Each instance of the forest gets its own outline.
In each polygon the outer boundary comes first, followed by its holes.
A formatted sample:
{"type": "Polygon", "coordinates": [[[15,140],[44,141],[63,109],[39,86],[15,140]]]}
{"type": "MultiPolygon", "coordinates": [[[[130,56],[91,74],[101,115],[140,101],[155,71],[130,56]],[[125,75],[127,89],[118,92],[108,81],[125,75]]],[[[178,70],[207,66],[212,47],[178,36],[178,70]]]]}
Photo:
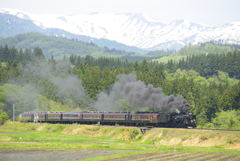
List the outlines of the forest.
{"type": "MultiPolygon", "coordinates": [[[[165,64],[147,60],[136,62],[131,62],[114,58],[101,57],[97,58],[90,56],[83,57],[74,55],[60,59],[46,58],[41,48],[29,49],[17,49],[6,45],[0,47],[0,122],[12,117],[14,103],[16,114],[26,111],[92,111],[96,110],[93,105],[100,97],[103,92],[107,94],[111,92],[113,85],[118,82],[119,75],[136,75],[136,81],[142,82],[146,85],[151,85],[155,88],[160,88],[165,95],[182,96],[187,102],[191,108],[191,112],[196,115],[198,127],[233,129],[240,129],[240,55],[240,51],[236,50],[221,54],[204,54],[190,55],[178,61],[174,61],[170,60],[165,64]]],[[[122,104],[122,110],[133,111],[154,111],[154,108],[149,107],[141,108],[133,108],[126,98],[120,98],[118,103],[122,104]]]]}

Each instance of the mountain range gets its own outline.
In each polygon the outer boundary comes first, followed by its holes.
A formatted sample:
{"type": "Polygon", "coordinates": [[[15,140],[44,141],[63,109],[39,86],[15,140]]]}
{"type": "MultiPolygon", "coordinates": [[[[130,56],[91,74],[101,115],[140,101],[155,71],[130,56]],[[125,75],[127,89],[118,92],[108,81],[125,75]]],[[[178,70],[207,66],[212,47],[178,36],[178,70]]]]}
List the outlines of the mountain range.
{"type": "Polygon", "coordinates": [[[22,17],[21,14],[18,14],[14,15],[4,11],[4,13],[1,12],[3,10],[0,10],[0,38],[4,39],[5,38],[15,36],[19,34],[32,33],[39,33],[44,34],[48,36],[52,36],[65,38],[78,41],[85,42],[91,44],[95,44],[99,46],[100,47],[106,47],[110,49],[115,49],[121,51],[125,51],[129,53],[133,53],[144,54],[148,52],[147,50],[142,49],[135,47],[126,45],[113,40],[102,39],[94,38],[88,36],[75,34],[69,32],[62,29],[56,28],[44,28],[35,24],[34,23],[33,21],[26,18],[19,18],[22,17]]]}
{"type": "Polygon", "coordinates": [[[80,14],[62,15],[39,14],[35,14],[13,9],[0,9],[0,28],[1,26],[0,36],[5,37],[10,36],[16,33],[37,32],[61,37],[72,38],[87,42],[91,42],[101,46],[105,46],[110,48],[114,48],[131,52],[145,53],[150,50],[171,49],[179,49],[188,44],[194,44],[212,41],[221,41],[224,43],[240,44],[240,22],[233,22],[219,26],[213,26],[196,23],[184,20],[179,20],[173,21],[167,24],[154,20],[138,13],[114,13],[110,14],[102,13],[80,14]]]}
{"type": "Polygon", "coordinates": [[[0,46],[3,46],[7,45],[11,47],[13,46],[18,49],[24,49],[28,48],[33,49],[39,47],[43,50],[44,55],[48,58],[54,57],[55,58],[62,58],[65,56],[69,57],[71,55],[78,55],[83,57],[89,55],[95,57],[130,57],[134,55],[136,55],[135,54],[108,48],[103,48],[91,43],[86,43],[81,41],[63,38],[62,37],[50,36],[38,33],[26,33],[22,34],[18,34],[18,35],[0,39],[0,46]]]}

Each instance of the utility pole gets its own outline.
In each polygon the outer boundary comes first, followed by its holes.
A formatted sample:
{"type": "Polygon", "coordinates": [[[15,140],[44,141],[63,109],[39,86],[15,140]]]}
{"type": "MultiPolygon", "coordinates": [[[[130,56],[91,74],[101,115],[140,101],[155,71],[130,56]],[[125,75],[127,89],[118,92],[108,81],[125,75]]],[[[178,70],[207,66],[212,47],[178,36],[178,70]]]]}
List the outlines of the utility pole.
{"type": "Polygon", "coordinates": [[[14,104],[12,105],[13,111],[13,124],[15,121],[15,105],[14,104]]]}

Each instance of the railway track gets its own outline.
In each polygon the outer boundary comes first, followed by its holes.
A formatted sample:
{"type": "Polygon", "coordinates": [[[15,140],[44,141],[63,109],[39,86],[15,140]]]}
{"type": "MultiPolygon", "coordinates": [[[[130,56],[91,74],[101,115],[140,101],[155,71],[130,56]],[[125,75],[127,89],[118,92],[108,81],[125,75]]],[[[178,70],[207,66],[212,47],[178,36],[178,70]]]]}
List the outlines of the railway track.
{"type": "Polygon", "coordinates": [[[202,128],[171,128],[157,127],[138,127],[142,130],[140,131],[145,131],[150,130],[155,128],[162,129],[177,129],[192,130],[202,130],[217,131],[239,131],[240,133],[240,130],[226,129],[216,129],[202,128]]]}
{"type": "MultiPolygon", "coordinates": [[[[240,133],[240,130],[228,129],[217,129],[201,128],[179,128],[171,127],[173,128],[169,127],[162,127],[146,126],[140,126],[124,125],[117,124],[113,125],[109,125],[103,124],[105,125],[99,124],[85,124],[87,125],[93,125],[104,126],[108,126],[113,128],[116,127],[122,126],[131,127],[138,128],[142,131],[145,131],[150,130],[155,128],[158,129],[173,129],[180,130],[178,129],[191,130],[203,130],[218,131],[239,131],[240,133]]],[[[71,124],[73,123],[68,123],[71,124]]],[[[84,124],[80,124],[83,125],[84,125],[84,124]]]]}
{"type": "Polygon", "coordinates": [[[194,128],[190,127],[188,128],[184,128],[168,127],[162,127],[146,126],[140,126],[124,125],[117,125],[119,124],[115,125],[101,125],[97,124],[97,125],[102,126],[108,126],[115,127],[122,126],[139,128],[141,130],[146,130],[144,131],[150,130],[155,128],[158,129],[177,129],[192,130],[203,130],[218,131],[239,131],[240,133],[240,130],[228,129],[218,129],[202,128],[194,128]]]}
{"type": "Polygon", "coordinates": [[[240,130],[236,130],[226,129],[215,129],[201,128],[195,128],[193,129],[200,130],[209,130],[222,131],[239,131],[240,133],[240,130]]]}
{"type": "MultiPolygon", "coordinates": [[[[144,131],[144,133],[149,130],[154,129],[173,129],[180,130],[178,129],[191,130],[202,130],[217,131],[239,131],[240,133],[240,130],[228,129],[217,129],[201,128],[179,128],[171,127],[173,128],[169,127],[162,127],[146,126],[139,126],[125,125],[121,125],[117,124],[113,125],[108,125],[104,124],[106,125],[96,124],[89,124],[87,125],[91,125],[106,126],[114,128],[116,127],[123,126],[135,128],[139,128],[142,131],[144,131]]],[[[83,123],[82,125],[84,125],[83,123]]]]}

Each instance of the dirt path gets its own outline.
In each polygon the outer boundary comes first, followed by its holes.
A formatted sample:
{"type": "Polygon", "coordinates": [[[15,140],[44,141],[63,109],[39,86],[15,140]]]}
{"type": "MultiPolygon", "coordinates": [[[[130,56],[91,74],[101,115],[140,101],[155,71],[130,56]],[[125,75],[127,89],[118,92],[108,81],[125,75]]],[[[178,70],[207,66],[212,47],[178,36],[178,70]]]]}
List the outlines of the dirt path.
{"type": "Polygon", "coordinates": [[[14,160],[21,161],[38,161],[42,160],[55,161],[65,161],[78,160],[95,157],[99,156],[103,156],[115,154],[119,153],[130,152],[130,150],[0,150],[0,161],[10,161],[14,160]]]}

